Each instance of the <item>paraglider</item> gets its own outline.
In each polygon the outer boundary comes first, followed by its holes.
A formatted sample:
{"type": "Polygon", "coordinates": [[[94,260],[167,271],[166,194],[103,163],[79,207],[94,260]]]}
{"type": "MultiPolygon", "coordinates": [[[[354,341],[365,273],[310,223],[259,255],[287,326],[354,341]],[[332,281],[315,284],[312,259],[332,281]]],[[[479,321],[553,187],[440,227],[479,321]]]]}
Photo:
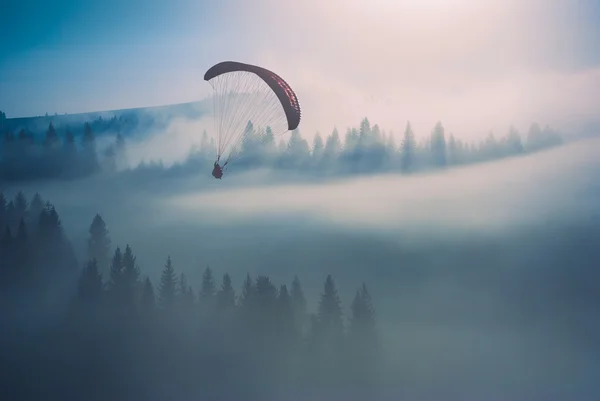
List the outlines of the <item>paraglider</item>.
{"type": "Polygon", "coordinates": [[[223,175],[223,169],[227,164],[229,162],[224,162],[226,163],[222,166],[219,165],[219,163],[220,157],[218,157],[216,161],[214,163],[214,167],[212,173],[213,177],[218,178],[216,179],[221,179],[223,175]]]}
{"type": "Polygon", "coordinates": [[[213,88],[213,106],[215,129],[217,144],[217,159],[214,164],[212,174],[215,178],[220,179],[223,175],[223,168],[233,159],[239,155],[240,148],[245,142],[261,136],[261,129],[249,130],[245,128],[251,123],[254,127],[269,128],[273,135],[279,135],[297,128],[301,118],[301,112],[297,96],[285,80],[275,73],[262,67],[233,61],[224,61],[213,66],[206,71],[204,78],[213,88]],[[222,155],[228,153],[223,165],[219,165],[222,155]]]}

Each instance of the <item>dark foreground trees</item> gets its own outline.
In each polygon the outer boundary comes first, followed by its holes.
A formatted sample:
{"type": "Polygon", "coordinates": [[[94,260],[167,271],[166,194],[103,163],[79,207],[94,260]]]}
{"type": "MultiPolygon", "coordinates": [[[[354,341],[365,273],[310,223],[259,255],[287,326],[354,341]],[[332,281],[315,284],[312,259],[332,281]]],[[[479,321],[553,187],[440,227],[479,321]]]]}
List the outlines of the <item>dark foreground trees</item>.
{"type": "Polygon", "coordinates": [[[95,216],[90,227],[86,260],[79,264],[63,231],[60,219],[54,207],[37,195],[30,202],[20,193],[10,202],[0,193],[0,285],[3,369],[0,386],[7,399],[154,400],[190,399],[204,400],[305,399],[315,396],[342,399],[373,399],[377,388],[377,372],[381,365],[381,352],[371,297],[365,284],[358,289],[351,306],[351,316],[346,320],[334,278],[327,275],[315,313],[309,316],[305,296],[298,276],[289,284],[277,285],[268,276],[239,277],[236,292],[235,278],[224,272],[218,274],[207,266],[196,291],[171,256],[165,258],[163,271],[155,287],[150,278],[142,275],[133,248],[116,246],[109,256],[110,242],[106,225],[101,216],[95,216]]]}

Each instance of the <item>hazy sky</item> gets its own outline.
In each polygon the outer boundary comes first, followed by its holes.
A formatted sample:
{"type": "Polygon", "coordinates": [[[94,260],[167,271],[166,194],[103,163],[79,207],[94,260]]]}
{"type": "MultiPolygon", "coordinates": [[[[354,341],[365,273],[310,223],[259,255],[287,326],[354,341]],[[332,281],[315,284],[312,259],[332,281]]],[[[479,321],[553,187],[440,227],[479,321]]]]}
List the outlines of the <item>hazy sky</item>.
{"type": "Polygon", "coordinates": [[[438,118],[455,134],[469,136],[493,129],[504,130],[512,121],[523,131],[533,119],[567,128],[569,123],[593,117],[600,102],[600,26],[600,2],[596,0],[569,1],[547,0],[328,0],[293,0],[145,1],[84,0],[58,1],[9,0],[0,13],[0,107],[9,117],[147,106],[198,100],[207,95],[211,87],[201,78],[208,67],[226,58],[260,64],[279,72],[297,90],[303,109],[302,131],[310,137],[317,128],[327,134],[336,123],[342,130],[365,115],[382,126],[400,132],[409,118],[418,132],[429,131],[438,118]]]}

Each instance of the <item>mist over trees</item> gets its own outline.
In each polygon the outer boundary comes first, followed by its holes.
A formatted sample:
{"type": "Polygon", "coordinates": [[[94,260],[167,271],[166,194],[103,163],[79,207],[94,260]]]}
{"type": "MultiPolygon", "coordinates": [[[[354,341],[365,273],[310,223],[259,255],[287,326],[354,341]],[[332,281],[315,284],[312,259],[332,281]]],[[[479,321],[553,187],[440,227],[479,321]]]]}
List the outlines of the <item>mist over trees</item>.
{"type": "Polygon", "coordinates": [[[235,277],[206,265],[200,283],[189,282],[177,262],[165,254],[162,274],[154,280],[144,274],[131,245],[111,243],[108,227],[100,215],[93,216],[90,226],[85,260],[77,260],[55,207],[37,193],[30,201],[19,191],[13,200],[0,193],[0,321],[3,332],[0,348],[5,368],[0,376],[0,387],[6,399],[82,399],[95,400],[118,399],[147,399],[246,400],[283,399],[292,394],[298,399],[312,399],[315,395],[351,399],[373,399],[377,393],[377,375],[382,367],[383,349],[380,341],[373,302],[366,284],[360,284],[350,304],[350,316],[345,316],[334,278],[327,274],[315,312],[309,312],[300,279],[296,276],[290,284],[277,284],[265,275],[235,277]]]}
{"type": "MultiPolygon", "coordinates": [[[[394,171],[409,174],[415,172],[483,162],[542,150],[562,144],[562,137],[552,128],[533,123],[524,136],[511,126],[506,134],[500,135],[491,132],[478,142],[466,142],[457,138],[438,121],[430,133],[415,134],[409,121],[401,135],[388,132],[364,118],[357,127],[349,127],[342,133],[336,128],[325,137],[318,132],[310,145],[299,130],[292,131],[288,141],[275,137],[269,127],[257,127],[248,121],[249,140],[243,143],[232,172],[265,167],[288,171],[331,176],[353,174],[363,174],[394,171]]],[[[51,117],[46,117],[48,124],[44,132],[32,132],[26,127],[14,132],[15,124],[0,123],[0,180],[16,182],[29,180],[82,178],[97,174],[113,174],[125,170],[129,173],[149,174],[168,171],[174,174],[191,174],[211,169],[216,156],[215,140],[205,131],[201,135],[199,148],[191,149],[186,160],[167,167],[160,161],[143,162],[132,168],[127,161],[127,138],[134,132],[148,132],[157,127],[166,128],[165,123],[141,123],[133,117],[113,117],[109,119],[100,117],[83,125],[55,127],[51,117]],[[111,138],[110,144],[100,150],[97,143],[97,135],[111,138]]]]}

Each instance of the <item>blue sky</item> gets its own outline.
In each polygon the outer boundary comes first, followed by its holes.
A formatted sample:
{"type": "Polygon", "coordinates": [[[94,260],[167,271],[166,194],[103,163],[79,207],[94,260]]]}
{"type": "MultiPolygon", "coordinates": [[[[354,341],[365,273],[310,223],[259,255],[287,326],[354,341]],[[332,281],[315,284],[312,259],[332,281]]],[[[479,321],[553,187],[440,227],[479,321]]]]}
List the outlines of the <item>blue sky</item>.
{"type": "MultiPolygon", "coordinates": [[[[192,101],[207,96],[209,87],[202,79],[204,71],[219,60],[230,59],[267,64],[293,82],[308,115],[306,122],[311,131],[323,125],[326,129],[355,117],[359,107],[390,125],[398,113],[384,108],[385,103],[408,111],[398,119],[398,129],[410,118],[425,126],[441,116],[456,124],[466,119],[458,113],[444,115],[449,100],[466,108],[482,103],[480,96],[497,98],[490,110],[505,109],[506,119],[498,118],[499,123],[556,114],[546,100],[535,97],[536,88],[549,86],[552,79],[571,89],[571,79],[584,89],[597,84],[596,80],[583,84],[575,74],[600,68],[600,1],[505,0],[506,8],[491,0],[489,6],[462,6],[474,0],[372,0],[294,1],[290,0],[146,1],[87,0],[59,1],[7,0],[0,15],[0,108],[10,117],[116,109],[192,101]],[[518,100],[537,105],[522,116],[502,105],[518,100]],[[415,106],[415,102],[438,108],[434,117],[415,106]],[[507,81],[520,83],[508,92],[499,94],[507,81]],[[448,27],[448,32],[435,31],[443,18],[448,27]],[[450,27],[452,19],[465,18],[460,27],[450,27]],[[534,86],[528,86],[531,78],[547,74],[534,86]],[[376,79],[392,73],[395,82],[376,79]],[[334,101],[336,105],[336,116],[326,111],[334,101]],[[465,30],[470,24],[481,27],[470,33],[465,30]],[[429,9],[417,9],[416,4],[428,4],[429,9]],[[412,102],[403,98],[400,93],[410,94],[412,102]],[[468,94],[457,100],[456,93],[468,94]],[[398,56],[389,56],[396,49],[398,56]]],[[[479,126],[464,125],[463,130],[480,130],[479,126]]],[[[571,113],[590,114],[588,109],[571,113]]],[[[492,111],[481,111],[492,118],[492,111]]]]}
{"type": "MultiPolygon", "coordinates": [[[[0,15],[0,34],[7,39],[0,42],[0,108],[10,116],[25,116],[35,114],[94,110],[98,108],[130,107],[192,100],[192,93],[185,93],[181,99],[170,95],[165,77],[175,75],[182,71],[193,79],[201,81],[203,70],[212,61],[217,61],[220,53],[218,34],[223,31],[219,21],[223,18],[223,8],[218,8],[211,2],[195,2],[129,1],[63,0],[57,1],[9,0],[8,7],[0,15]]],[[[227,2],[221,2],[222,7],[227,7],[227,2]]]]}

